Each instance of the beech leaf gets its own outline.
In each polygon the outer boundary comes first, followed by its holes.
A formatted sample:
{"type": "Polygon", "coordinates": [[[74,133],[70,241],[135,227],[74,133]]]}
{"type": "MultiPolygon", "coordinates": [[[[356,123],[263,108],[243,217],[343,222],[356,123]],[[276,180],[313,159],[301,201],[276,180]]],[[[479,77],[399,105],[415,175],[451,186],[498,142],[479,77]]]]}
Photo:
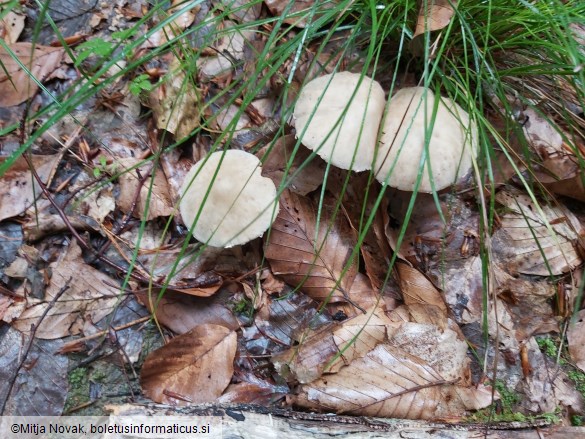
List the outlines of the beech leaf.
{"type": "Polygon", "coordinates": [[[151,353],[146,359],[141,372],[141,386],[146,396],[159,403],[181,405],[211,402],[216,401],[229,384],[234,371],[233,363],[237,346],[237,337],[235,332],[222,326],[213,324],[205,324],[195,327],[190,331],[173,339],[166,345],[151,353]]]}

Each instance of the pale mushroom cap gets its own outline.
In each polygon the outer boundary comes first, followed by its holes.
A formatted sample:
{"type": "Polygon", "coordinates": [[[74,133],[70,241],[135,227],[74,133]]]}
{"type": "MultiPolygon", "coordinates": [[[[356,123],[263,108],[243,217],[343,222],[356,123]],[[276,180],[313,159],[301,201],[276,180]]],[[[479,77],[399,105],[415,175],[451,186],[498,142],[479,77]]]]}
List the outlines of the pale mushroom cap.
{"type": "Polygon", "coordinates": [[[230,247],[246,243],[261,236],[271,225],[279,209],[276,188],[272,180],[261,176],[260,160],[252,154],[238,150],[211,153],[206,161],[202,160],[195,164],[186,175],[181,191],[180,212],[186,226],[192,229],[193,236],[198,240],[214,247],[230,247]],[[201,213],[197,222],[193,227],[194,222],[202,205],[201,213]],[[215,181],[211,182],[219,165],[215,181]]]}
{"type": "MultiPolygon", "coordinates": [[[[425,102],[427,110],[427,126],[431,126],[435,97],[431,91],[422,87],[400,89],[390,100],[385,120],[381,128],[382,133],[375,167],[376,177],[382,183],[390,173],[387,185],[406,191],[413,191],[418,177],[421,158],[424,151],[425,131],[425,102]]],[[[441,98],[436,114],[428,148],[429,154],[425,163],[419,188],[419,192],[432,192],[428,167],[430,167],[436,191],[440,190],[453,184],[468,173],[472,166],[472,161],[478,150],[477,127],[470,119],[468,113],[450,99],[441,98]]]]}
{"type": "Polygon", "coordinates": [[[301,91],[294,110],[296,132],[306,147],[317,152],[319,156],[336,167],[349,170],[356,149],[354,162],[350,169],[357,171],[371,169],[374,155],[379,124],[384,110],[385,102],[384,92],[379,83],[365,76],[348,72],[341,72],[319,77],[308,83],[301,91]],[[343,115],[347,107],[347,114],[343,115]]]}

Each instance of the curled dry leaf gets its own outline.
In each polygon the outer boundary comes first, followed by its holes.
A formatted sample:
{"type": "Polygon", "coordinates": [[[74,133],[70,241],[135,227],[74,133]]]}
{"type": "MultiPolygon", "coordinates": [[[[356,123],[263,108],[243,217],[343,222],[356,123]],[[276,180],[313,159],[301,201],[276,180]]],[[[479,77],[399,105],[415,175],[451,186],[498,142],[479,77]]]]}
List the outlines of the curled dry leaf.
{"type": "Polygon", "coordinates": [[[517,273],[546,276],[565,273],[580,264],[582,260],[577,251],[576,246],[581,234],[585,233],[578,219],[563,205],[550,206],[543,203],[537,207],[528,196],[512,190],[503,190],[496,195],[496,200],[506,210],[500,215],[501,227],[494,235],[493,247],[496,255],[502,263],[512,274],[517,273]],[[538,208],[539,206],[544,216],[542,218],[538,208]]]}
{"type": "Polygon", "coordinates": [[[273,357],[273,362],[278,372],[285,376],[301,383],[308,383],[318,378],[325,373],[336,373],[344,366],[350,364],[354,359],[362,357],[380,343],[386,342],[388,335],[396,325],[388,318],[380,307],[370,309],[368,313],[345,321],[341,324],[331,325],[314,332],[307,334],[306,338],[300,340],[300,345],[290,349],[273,357]]]}
{"type": "Polygon", "coordinates": [[[30,43],[15,43],[6,47],[0,46],[0,86],[0,107],[7,107],[17,105],[25,101],[35,95],[38,89],[36,82],[32,80],[30,73],[39,82],[45,82],[61,63],[63,59],[65,49],[38,45],[34,45],[30,43]],[[30,74],[23,70],[20,65],[13,57],[12,53],[17,57],[22,65],[26,66],[30,74]]]}
{"type": "Polygon", "coordinates": [[[139,165],[142,161],[136,158],[126,158],[117,160],[119,165],[117,171],[121,173],[118,179],[120,190],[117,202],[118,207],[125,213],[129,213],[134,206],[134,210],[131,213],[136,217],[149,221],[155,218],[170,216],[174,210],[170,197],[169,188],[164,174],[160,168],[153,169],[153,164],[149,162],[139,165]],[[141,179],[149,174],[151,175],[142,182],[141,179]],[[149,210],[144,212],[147,205],[149,210]]]}
{"type": "Polygon", "coordinates": [[[119,290],[114,286],[118,283],[108,276],[84,263],[81,254],[81,250],[76,241],[72,241],[63,259],[49,265],[52,274],[50,284],[46,289],[44,301],[30,299],[29,305],[12,324],[14,328],[24,333],[29,333],[33,324],[37,324],[40,316],[49,308],[47,314],[36,331],[35,336],[42,339],[55,339],[79,334],[86,319],[97,322],[111,313],[118,300],[119,290]],[[70,286],[54,305],[49,307],[50,302],[66,284],[70,286]]]}
{"type": "MultiPolygon", "coordinates": [[[[22,214],[41,194],[41,189],[34,179],[24,158],[20,157],[0,179],[0,221],[22,214]]],[[[57,155],[49,155],[47,156],[32,156],[32,162],[39,176],[43,182],[46,182],[54,167],[57,155]]]]}
{"type": "Polygon", "coordinates": [[[190,331],[171,340],[168,344],[153,352],[147,357],[141,372],[141,385],[145,394],[155,402],[176,405],[196,404],[216,401],[229,384],[234,371],[233,364],[237,346],[237,337],[235,332],[222,326],[213,324],[206,324],[195,327],[190,331]]]}
{"type": "Polygon", "coordinates": [[[575,365],[585,372],[585,310],[580,310],[575,319],[571,321],[567,334],[567,338],[569,347],[569,352],[575,365]]]}
{"type": "Polygon", "coordinates": [[[457,0],[423,0],[421,5],[413,38],[429,31],[433,31],[442,29],[448,25],[455,12],[454,8],[457,4],[457,0]]]}
{"type": "Polygon", "coordinates": [[[290,285],[299,286],[301,290],[315,300],[344,301],[348,296],[357,272],[357,258],[350,259],[356,241],[348,223],[339,211],[336,217],[332,219],[335,202],[331,197],[326,197],[323,203],[319,222],[317,225],[317,209],[312,200],[285,190],[280,199],[281,209],[272,227],[266,247],[265,252],[273,273],[280,276],[290,285]]]}

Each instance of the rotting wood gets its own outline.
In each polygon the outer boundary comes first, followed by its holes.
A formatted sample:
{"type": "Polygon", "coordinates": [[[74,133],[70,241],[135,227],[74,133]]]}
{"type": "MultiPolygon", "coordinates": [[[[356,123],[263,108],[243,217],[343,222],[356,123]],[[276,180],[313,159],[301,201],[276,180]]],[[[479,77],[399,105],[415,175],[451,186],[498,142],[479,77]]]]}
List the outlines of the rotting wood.
{"type": "Polygon", "coordinates": [[[427,438],[436,437],[458,439],[484,438],[495,439],[564,439],[569,437],[573,439],[585,438],[585,428],[550,425],[547,421],[495,423],[491,424],[465,423],[451,424],[447,423],[385,418],[358,417],[300,412],[277,408],[271,408],[249,404],[207,404],[179,407],[148,403],[150,404],[131,404],[105,407],[114,416],[208,416],[221,418],[224,438],[260,439],[269,438],[287,439],[308,438],[328,438],[335,437],[368,439],[381,438],[427,438]]]}

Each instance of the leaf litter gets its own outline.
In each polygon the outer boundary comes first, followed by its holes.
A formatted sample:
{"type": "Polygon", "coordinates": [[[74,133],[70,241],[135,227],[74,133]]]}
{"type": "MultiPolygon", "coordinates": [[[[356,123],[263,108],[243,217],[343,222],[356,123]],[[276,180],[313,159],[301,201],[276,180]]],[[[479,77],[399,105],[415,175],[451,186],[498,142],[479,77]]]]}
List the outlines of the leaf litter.
{"type": "MultiPolygon", "coordinates": [[[[58,343],[58,339],[76,335],[61,352],[87,348],[99,349],[101,333],[120,334],[134,321],[109,320],[123,297],[140,302],[153,316],[167,344],[149,353],[139,375],[143,393],[156,402],[178,405],[206,402],[288,402],[307,409],[360,415],[455,421],[492,404],[500,397],[489,378],[494,374],[523,397],[517,409],[529,414],[554,411],[557,405],[582,414],[583,398],[568,383],[568,374],[541,352],[536,340],[543,334],[562,333],[561,319],[553,306],[562,285],[578,286],[567,279],[582,263],[582,218],[559,200],[554,205],[538,194],[534,198],[509,184],[511,174],[503,173],[495,193],[497,220],[493,230],[495,295],[484,304],[483,241],[476,201],[464,193],[440,193],[438,199],[418,193],[410,218],[406,219],[411,194],[381,187],[368,176],[339,173],[314,157],[288,132],[274,136],[286,114],[275,97],[284,85],[276,79],[263,87],[253,104],[246,106],[229,84],[253,73],[256,58],[267,42],[264,34],[246,23],[269,12],[252,3],[215,2],[230,20],[215,21],[215,32],[202,24],[192,38],[202,55],[191,73],[174,57],[161,58],[159,66],[164,77],[142,100],[152,109],[151,122],[178,140],[192,139],[192,144],[166,149],[145,132],[139,101],[129,98],[127,78],[109,87],[104,109],[87,119],[91,131],[103,131],[103,139],[75,143],[56,171],[52,155],[33,155],[37,171],[46,183],[55,171],[57,184],[48,185],[51,194],[66,206],[79,193],[75,207],[66,209],[68,223],[43,196],[23,162],[10,169],[0,180],[0,226],[21,220],[24,234],[0,261],[0,314],[11,327],[1,339],[2,349],[17,330],[37,343],[58,343]],[[280,214],[263,241],[225,250],[185,242],[185,231],[175,217],[178,191],[187,168],[218,145],[252,151],[262,160],[264,173],[282,189],[280,214]],[[118,166],[127,171],[110,183],[91,191],[91,176],[103,171],[108,179],[118,166]],[[74,230],[96,251],[63,238],[74,230]],[[491,343],[473,334],[485,320],[491,343]],[[138,278],[120,285],[118,276],[131,269],[138,278]],[[109,167],[95,171],[103,154],[109,167]],[[86,177],[68,179],[64,169],[86,177]],[[72,199],[64,200],[64,188],[70,185],[72,199]],[[145,161],[154,152],[156,161],[145,161]]],[[[568,146],[570,136],[528,109],[529,122],[523,127],[526,140],[538,159],[535,175],[551,192],[581,200],[576,149],[568,146]]],[[[289,107],[304,78],[331,71],[334,64],[357,66],[332,41],[321,52],[309,45],[294,67],[286,61],[277,74],[293,79],[284,105],[289,107]]],[[[68,63],[62,49],[11,41],[9,45],[21,54],[41,83],[68,63]]],[[[144,53],[204,22],[211,8],[206,4],[188,8],[138,49],[144,53]]],[[[0,77],[1,107],[18,105],[36,94],[37,88],[6,53],[2,53],[14,84],[0,77]]],[[[454,12],[453,3],[427,2],[422,5],[415,36],[447,26],[454,12]]],[[[296,12],[283,21],[304,29],[312,3],[265,2],[270,13],[296,12]]],[[[112,338],[109,342],[122,363],[135,363],[146,341],[142,337],[112,338]]],[[[583,368],[581,312],[567,330],[568,351],[577,367],[583,368]]],[[[51,366],[32,366],[42,388],[52,378],[51,366]]],[[[55,126],[53,138],[64,138],[72,126],[55,126]]],[[[138,323],[144,323],[144,308],[128,308],[138,323]]],[[[64,393],[47,396],[59,413],[64,393]]],[[[16,382],[21,387],[27,378],[21,373],[16,382]]],[[[140,17],[139,11],[127,11],[129,17],[140,17]]],[[[17,235],[2,232],[1,241],[17,235]]]]}

